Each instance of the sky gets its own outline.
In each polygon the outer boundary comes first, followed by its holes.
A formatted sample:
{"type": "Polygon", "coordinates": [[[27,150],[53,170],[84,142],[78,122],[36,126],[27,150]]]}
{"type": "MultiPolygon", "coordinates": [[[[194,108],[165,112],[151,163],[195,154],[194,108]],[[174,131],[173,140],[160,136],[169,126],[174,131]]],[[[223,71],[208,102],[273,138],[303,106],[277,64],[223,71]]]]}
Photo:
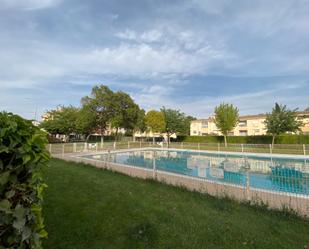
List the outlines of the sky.
{"type": "Polygon", "coordinates": [[[141,107],[147,110],[164,107],[179,109],[187,114],[200,118],[205,118],[213,114],[214,107],[222,102],[232,103],[237,106],[243,115],[270,112],[275,102],[285,104],[290,108],[298,108],[302,110],[309,106],[309,0],[265,0],[255,1],[239,0],[235,1],[219,0],[88,0],[0,0],[0,110],[10,111],[31,119],[58,105],[71,105],[79,106],[81,97],[89,95],[93,86],[97,84],[108,85],[112,90],[128,92],[141,107]]]}

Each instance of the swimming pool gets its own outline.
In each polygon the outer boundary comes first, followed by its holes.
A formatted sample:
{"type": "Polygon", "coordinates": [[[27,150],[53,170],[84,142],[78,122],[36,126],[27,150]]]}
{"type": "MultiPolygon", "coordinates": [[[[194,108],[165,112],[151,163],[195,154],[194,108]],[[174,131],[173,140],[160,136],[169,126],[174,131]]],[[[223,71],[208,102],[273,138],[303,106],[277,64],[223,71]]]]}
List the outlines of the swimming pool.
{"type": "Polygon", "coordinates": [[[309,162],[304,159],[289,157],[279,157],[271,158],[267,156],[225,153],[197,152],[191,151],[146,149],[148,150],[140,150],[90,155],[83,155],[82,157],[94,160],[107,161],[119,164],[128,165],[152,170],[156,170],[188,176],[196,178],[231,184],[244,187],[249,185],[251,188],[275,191],[304,195],[309,197],[309,162]]]}

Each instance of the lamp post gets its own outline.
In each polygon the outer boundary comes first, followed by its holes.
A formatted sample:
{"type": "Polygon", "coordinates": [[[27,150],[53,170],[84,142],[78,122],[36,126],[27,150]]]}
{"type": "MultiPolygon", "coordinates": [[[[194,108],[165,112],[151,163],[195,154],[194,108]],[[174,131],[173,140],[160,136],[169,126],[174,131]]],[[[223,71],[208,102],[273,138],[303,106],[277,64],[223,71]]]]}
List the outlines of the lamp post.
{"type": "Polygon", "coordinates": [[[36,101],[32,98],[25,98],[25,100],[29,101],[30,104],[30,101],[32,105],[34,101],[34,107],[35,105],[34,112],[34,114],[33,112],[34,116],[33,121],[36,122],[38,122],[37,118],[38,110],[38,105],[37,101],[36,101]]]}

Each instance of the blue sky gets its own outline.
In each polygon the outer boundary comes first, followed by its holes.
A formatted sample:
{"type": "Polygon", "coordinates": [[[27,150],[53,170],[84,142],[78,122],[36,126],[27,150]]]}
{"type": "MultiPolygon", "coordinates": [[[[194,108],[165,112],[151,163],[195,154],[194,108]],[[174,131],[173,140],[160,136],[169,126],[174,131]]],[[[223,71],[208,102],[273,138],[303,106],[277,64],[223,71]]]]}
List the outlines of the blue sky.
{"type": "Polygon", "coordinates": [[[32,119],[37,105],[39,114],[58,105],[79,105],[80,98],[90,93],[92,86],[99,83],[108,85],[114,90],[128,91],[138,104],[147,110],[163,106],[180,109],[188,114],[203,118],[211,115],[215,106],[224,101],[238,105],[241,114],[255,114],[270,111],[275,101],[286,104],[291,108],[303,109],[309,106],[309,1],[275,0],[270,1],[184,0],[112,0],[0,0],[0,109],[14,112],[32,119]]]}

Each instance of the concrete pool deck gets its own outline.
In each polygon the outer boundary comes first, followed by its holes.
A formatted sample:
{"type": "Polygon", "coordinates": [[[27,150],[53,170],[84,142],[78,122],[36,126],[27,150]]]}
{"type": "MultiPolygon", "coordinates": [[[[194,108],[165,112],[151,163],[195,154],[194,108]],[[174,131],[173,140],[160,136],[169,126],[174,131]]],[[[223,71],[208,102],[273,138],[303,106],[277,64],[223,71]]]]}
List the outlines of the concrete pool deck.
{"type": "MultiPolygon", "coordinates": [[[[53,155],[53,157],[68,161],[85,163],[99,168],[103,168],[122,173],[131,176],[146,179],[152,179],[172,185],[177,186],[182,186],[190,190],[206,193],[213,196],[222,197],[226,196],[233,199],[241,201],[250,201],[251,203],[262,204],[267,204],[269,208],[278,209],[284,209],[282,208],[292,209],[300,215],[305,217],[309,217],[309,196],[305,195],[285,192],[273,191],[252,188],[252,187],[236,185],[237,184],[226,183],[184,175],[153,169],[139,167],[94,159],[85,157],[87,155],[93,155],[108,154],[108,151],[90,152],[59,154],[53,155]]],[[[304,160],[309,160],[309,156],[281,155],[282,154],[275,155],[252,153],[244,153],[245,155],[271,158],[290,158],[304,160]]],[[[165,148],[148,148],[126,149],[109,152],[111,153],[115,153],[150,150],[168,150],[165,148]]],[[[238,155],[241,153],[229,152],[223,152],[205,151],[181,149],[172,149],[169,151],[183,151],[212,153],[238,155]]]]}

